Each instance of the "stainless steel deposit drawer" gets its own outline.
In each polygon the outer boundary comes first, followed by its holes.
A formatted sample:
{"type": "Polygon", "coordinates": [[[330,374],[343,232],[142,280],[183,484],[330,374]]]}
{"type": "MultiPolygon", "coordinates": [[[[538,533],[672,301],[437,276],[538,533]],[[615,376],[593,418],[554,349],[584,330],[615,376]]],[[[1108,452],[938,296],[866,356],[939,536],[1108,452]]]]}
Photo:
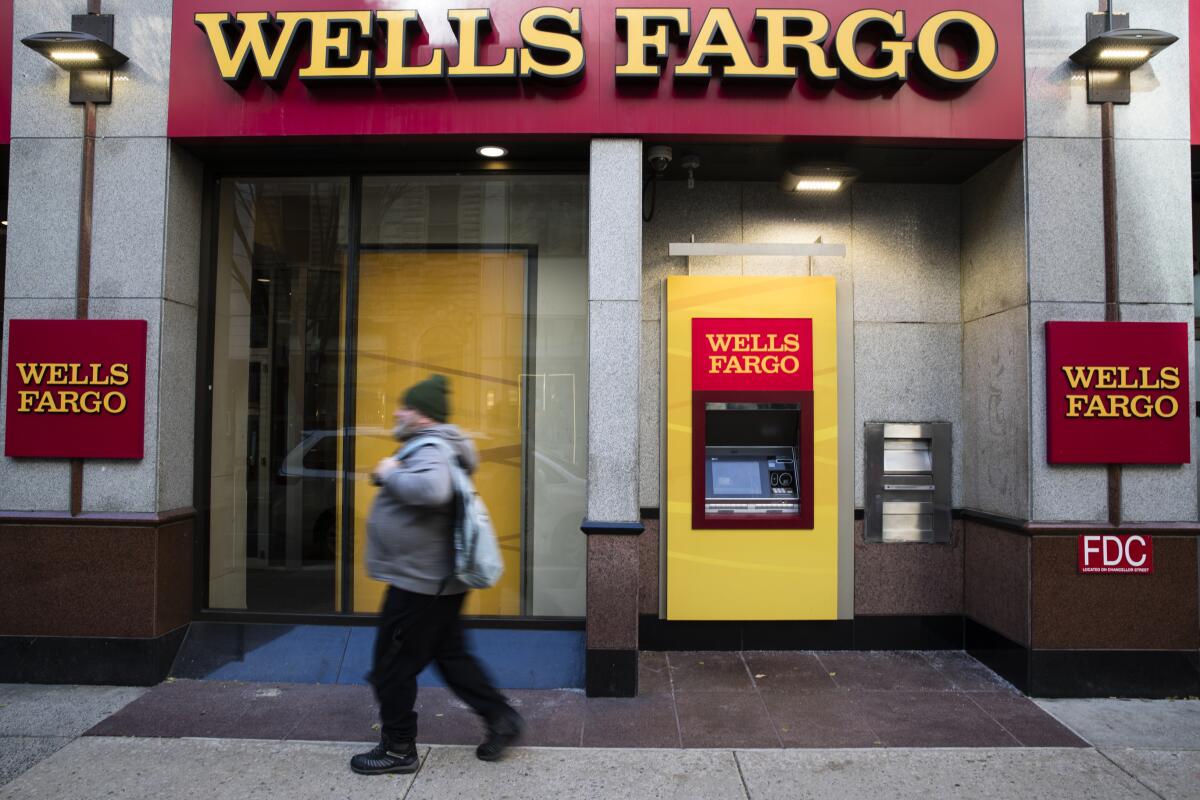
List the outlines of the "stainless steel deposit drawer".
{"type": "Polygon", "coordinates": [[[950,542],[950,502],[951,456],[949,423],[867,423],[865,427],[864,524],[865,539],[869,542],[950,542]]]}

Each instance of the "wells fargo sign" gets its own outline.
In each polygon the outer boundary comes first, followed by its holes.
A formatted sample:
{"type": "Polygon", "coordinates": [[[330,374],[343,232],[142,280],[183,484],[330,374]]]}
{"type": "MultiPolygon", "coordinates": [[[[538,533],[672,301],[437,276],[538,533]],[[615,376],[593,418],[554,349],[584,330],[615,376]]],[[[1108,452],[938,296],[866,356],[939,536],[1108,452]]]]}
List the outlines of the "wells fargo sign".
{"type": "MultiPolygon", "coordinates": [[[[908,12],[867,9],[852,12],[834,28],[826,14],[807,8],[757,8],[752,22],[763,59],[757,61],[730,8],[710,8],[693,28],[691,7],[616,8],[609,24],[626,39],[625,60],[614,67],[617,79],[659,79],[672,49],[684,50],[684,60],[669,69],[676,80],[709,79],[716,75],[732,79],[794,82],[799,76],[818,81],[835,81],[843,77],[866,82],[907,81],[913,69],[923,69],[931,78],[953,84],[970,84],[984,77],[999,56],[997,34],[982,16],[965,10],[940,11],[912,30],[908,12]],[[970,54],[964,59],[941,47],[957,35],[971,41],[970,54]]],[[[494,61],[486,61],[482,49],[495,24],[490,8],[449,8],[443,12],[454,33],[454,47],[432,47],[422,61],[412,59],[415,43],[427,33],[424,19],[418,9],[317,11],[199,12],[193,20],[205,33],[222,80],[239,85],[254,74],[269,82],[284,79],[291,55],[306,48],[309,62],[298,70],[301,81],[528,79],[573,80],[584,74],[583,9],[539,6],[525,12],[517,24],[521,46],[503,47],[494,61]]]]}
{"type": "Polygon", "coordinates": [[[5,456],[142,459],[143,451],[147,323],[142,320],[11,320],[9,327],[9,356],[6,387],[5,456]]]}
{"type": "Polygon", "coordinates": [[[699,392],[726,391],[772,391],[807,392],[813,389],[812,319],[694,318],[693,323],[692,360],[693,375],[692,389],[699,392]]]}
{"type": "Polygon", "coordinates": [[[244,0],[241,9],[224,0],[174,0],[169,132],[172,137],[412,134],[562,134],[813,135],[933,139],[1020,140],[1024,134],[1022,14],[1019,0],[911,0],[881,9],[857,0],[819,0],[801,5],[767,0],[731,0],[718,6],[692,1],[642,7],[612,0],[556,5],[531,0],[422,2],[347,0],[244,0]]]}
{"type": "Polygon", "coordinates": [[[1185,323],[1046,322],[1048,413],[1047,439],[1049,463],[1187,463],[1190,459],[1190,411],[1188,377],[1188,329],[1185,323]]]}

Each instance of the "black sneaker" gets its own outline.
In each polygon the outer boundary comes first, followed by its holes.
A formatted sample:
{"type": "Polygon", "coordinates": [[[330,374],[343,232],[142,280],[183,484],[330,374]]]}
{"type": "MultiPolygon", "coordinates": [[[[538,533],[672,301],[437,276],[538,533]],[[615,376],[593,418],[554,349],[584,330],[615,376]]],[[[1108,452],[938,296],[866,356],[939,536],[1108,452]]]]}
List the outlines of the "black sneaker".
{"type": "Polygon", "coordinates": [[[354,755],[349,764],[353,772],[366,775],[374,775],[392,773],[413,773],[419,768],[419,760],[414,741],[398,742],[389,742],[386,738],[382,738],[379,744],[369,751],[354,755]]]}
{"type": "Polygon", "coordinates": [[[499,759],[507,748],[519,740],[524,731],[525,725],[524,721],[514,709],[509,708],[505,715],[495,721],[488,723],[485,740],[476,748],[476,755],[480,760],[489,761],[495,761],[499,759]]]}

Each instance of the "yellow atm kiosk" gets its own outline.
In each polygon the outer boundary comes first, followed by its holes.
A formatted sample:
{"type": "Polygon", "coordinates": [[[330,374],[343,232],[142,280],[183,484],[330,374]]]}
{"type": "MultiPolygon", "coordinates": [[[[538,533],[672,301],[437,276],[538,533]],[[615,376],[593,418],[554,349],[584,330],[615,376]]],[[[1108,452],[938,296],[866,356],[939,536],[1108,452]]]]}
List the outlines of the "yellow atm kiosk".
{"type": "Polygon", "coordinates": [[[666,559],[666,617],[670,620],[826,620],[838,618],[838,485],[836,287],[834,278],[708,277],[668,277],[666,288],[666,497],[664,523],[666,559]]]}

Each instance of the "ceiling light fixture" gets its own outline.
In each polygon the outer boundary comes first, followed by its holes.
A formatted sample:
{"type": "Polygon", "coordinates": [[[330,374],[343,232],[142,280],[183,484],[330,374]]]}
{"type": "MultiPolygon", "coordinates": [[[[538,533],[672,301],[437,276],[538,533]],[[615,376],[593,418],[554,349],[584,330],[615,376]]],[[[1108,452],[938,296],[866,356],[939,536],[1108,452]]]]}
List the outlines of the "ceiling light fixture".
{"type": "Polygon", "coordinates": [[[780,182],[780,189],[786,192],[817,194],[833,194],[841,191],[854,182],[859,176],[858,170],[842,165],[809,165],[801,164],[785,172],[780,182]]]}
{"type": "Polygon", "coordinates": [[[481,157],[493,159],[502,158],[508,154],[508,150],[503,147],[495,145],[482,146],[476,149],[476,153],[481,157]]]}

